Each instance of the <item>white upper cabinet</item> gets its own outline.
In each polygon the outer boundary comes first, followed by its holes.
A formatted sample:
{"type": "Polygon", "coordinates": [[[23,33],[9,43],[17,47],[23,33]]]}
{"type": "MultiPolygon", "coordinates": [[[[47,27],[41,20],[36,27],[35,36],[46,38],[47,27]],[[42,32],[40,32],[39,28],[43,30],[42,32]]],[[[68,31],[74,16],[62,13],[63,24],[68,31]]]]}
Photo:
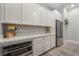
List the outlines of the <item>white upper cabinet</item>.
{"type": "Polygon", "coordinates": [[[28,24],[32,25],[33,23],[33,3],[23,3],[22,6],[22,24],[28,24]]]}
{"type": "Polygon", "coordinates": [[[3,3],[0,3],[0,23],[2,23],[4,19],[3,20],[3,16],[4,12],[3,14],[4,10],[3,3]]]}
{"type": "Polygon", "coordinates": [[[52,12],[50,11],[48,11],[48,21],[47,26],[52,26],[52,12]]]}
{"type": "Polygon", "coordinates": [[[5,17],[4,15],[5,19],[5,23],[16,23],[14,24],[18,23],[17,24],[21,23],[21,4],[17,3],[5,3],[5,17]]]}
{"type": "Polygon", "coordinates": [[[3,13],[2,10],[2,4],[0,2],[0,35],[2,35],[2,28],[1,24],[3,19],[2,14],[3,13]]]}
{"type": "Polygon", "coordinates": [[[24,3],[26,4],[22,4],[22,24],[26,24],[35,25],[40,25],[40,6],[38,4],[30,3],[24,3]]]}
{"type": "Polygon", "coordinates": [[[41,8],[41,13],[40,11],[41,17],[41,25],[46,26],[47,26],[48,16],[48,10],[42,7],[41,8]]]}
{"type": "MultiPolygon", "coordinates": [[[[47,9],[43,7],[38,4],[30,3],[22,3],[24,4],[16,3],[5,3],[4,6],[4,13],[3,13],[4,15],[3,19],[4,17],[4,23],[8,23],[21,24],[32,25],[36,25],[47,26],[51,26],[51,12],[47,9]]],[[[0,10],[0,12],[1,12],[1,11],[0,10]]]]}
{"type": "Polygon", "coordinates": [[[0,24],[2,21],[2,4],[0,4],[0,24]]]}
{"type": "Polygon", "coordinates": [[[33,25],[40,25],[40,15],[41,17],[40,12],[40,5],[36,4],[33,4],[34,8],[33,6],[33,25]]]}
{"type": "Polygon", "coordinates": [[[45,19],[45,15],[44,12],[45,14],[44,9],[45,8],[41,7],[41,13],[40,11],[41,17],[41,25],[45,26],[46,24],[44,23],[46,23],[45,19]]]}

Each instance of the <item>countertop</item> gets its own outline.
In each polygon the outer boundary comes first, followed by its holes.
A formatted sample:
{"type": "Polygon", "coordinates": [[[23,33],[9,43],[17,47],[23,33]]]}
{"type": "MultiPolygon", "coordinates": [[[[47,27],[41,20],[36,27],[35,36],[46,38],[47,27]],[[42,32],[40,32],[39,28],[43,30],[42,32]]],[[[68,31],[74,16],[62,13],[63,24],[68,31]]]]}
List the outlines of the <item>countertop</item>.
{"type": "Polygon", "coordinates": [[[35,38],[46,36],[53,35],[56,33],[52,33],[50,34],[44,34],[34,35],[30,35],[26,36],[28,35],[21,36],[17,36],[10,38],[0,38],[0,46],[4,46],[14,44],[27,41],[31,41],[35,38]]]}

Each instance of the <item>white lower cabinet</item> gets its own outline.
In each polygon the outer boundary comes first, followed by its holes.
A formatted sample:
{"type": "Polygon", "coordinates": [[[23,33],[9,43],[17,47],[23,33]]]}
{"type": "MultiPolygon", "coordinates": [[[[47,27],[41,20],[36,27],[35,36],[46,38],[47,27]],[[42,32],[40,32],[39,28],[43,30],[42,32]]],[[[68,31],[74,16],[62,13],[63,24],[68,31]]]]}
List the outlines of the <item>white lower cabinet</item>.
{"type": "Polygon", "coordinates": [[[50,49],[50,36],[45,36],[44,41],[44,51],[46,51],[50,49]]]}
{"type": "Polygon", "coordinates": [[[42,54],[44,52],[43,48],[44,50],[43,43],[43,37],[39,37],[41,38],[35,38],[33,41],[33,55],[36,56],[42,54]]]}
{"type": "Polygon", "coordinates": [[[55,34],[53,35],[51,35],[51,41],[50,39],[51,48],[55,47],[56,42],[55,38],[55,34]]]}
{"type": "Polygon", "coordinates": [[[33,39],[33,55],[36,56],[37,56],[45,52],[54,47],[55,47],[55,35],[48,35],[50,36],[46,36],[33,39]]]}

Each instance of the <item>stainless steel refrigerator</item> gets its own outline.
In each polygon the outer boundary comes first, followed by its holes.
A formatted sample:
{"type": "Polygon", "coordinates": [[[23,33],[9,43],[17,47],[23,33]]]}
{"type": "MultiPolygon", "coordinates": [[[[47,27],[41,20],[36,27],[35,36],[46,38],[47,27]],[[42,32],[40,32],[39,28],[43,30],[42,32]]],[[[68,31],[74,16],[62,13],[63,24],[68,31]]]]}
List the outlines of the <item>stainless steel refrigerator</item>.
{"type": "Polygon", "coordinates": [[[63,22],[60,20],[56,20],[56,47],[58,47],[62,45],[63,43],[63,22]]]}

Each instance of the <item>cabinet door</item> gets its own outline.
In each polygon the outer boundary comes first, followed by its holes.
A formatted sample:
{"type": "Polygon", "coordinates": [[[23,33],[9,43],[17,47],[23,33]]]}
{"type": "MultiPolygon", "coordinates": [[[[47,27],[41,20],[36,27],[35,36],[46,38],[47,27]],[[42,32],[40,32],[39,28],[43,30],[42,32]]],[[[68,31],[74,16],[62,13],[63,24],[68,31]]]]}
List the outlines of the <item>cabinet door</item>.
{"type": "Polygon", "coordinates": [[[4,4],[0,3],[0,35],[2,35],[2,28],[1,24],[3,21],[3,13],[4,15],[3,10],[4,12],[3,8],[3,5],[4,4]]]}
{"type": "Polygon", "coordinates": [[[2,21],[2,4],[0,2],[0,24],[2,21]]]}
{"type": "Polygon", "coordinates": [[[50,36],[46,36],[44,39],[44,51],[46,51],[50,49],[50,36]]]}
{"type": "Polygon", "coordinates": [[[19,4],[15,3],[6,3],[5,6],[5,23],[20,23],[21,21],[21,4],[17,3],[19,4]]]}
{"type": "Polygon", "coordinates": [[[51,48],[55,47],[56,43],[55,35],[51,35],[51,48]]]}
{"type": "Polygon", "coordinates": [[[39,55],[43,53],[44,52],[43,48],[44,50],[43,45],[43,38],[37,38],[33,40],[33,55],[39,55]]]}
{"type": "Polygon", "coordinates": [[[33,25],[40,25],[40,15],[41,17],[40,12],[40,6],[36,4],[32,5],[34,6],[33,9],[33,25]]]}
{"type": "Polygon", "coordinates": [[[41,18],[41,25],[46,26],[47,26],[48,14],[47,15],[48,12],[45,8],[41,7],[41,12],[40,10],[41,18]]]}
{"type": "Polygon", "coordinates": [[[56,29],[55,26],[56,28],[55,23],[56,20],[55,17],[56,16],[54,11],[52,11],[52,16],[51,23],[52,21],[51,26],[52,24],[51,28],[51,32],[55,33],[56,29]]]}
{"type": "Polygon", "coordinates": [[[22,7],[22,24],[27,24],[36,25],[40,25],[40,6],[38,4],[30,3],[25,3],[27,4],[23,4],[22,7]]]}
{"type": "Polygon", "coordinates": [[[48,11],[48,21],[47,25],[50,26],[52,26],[52,23],[51,25],[52,21],[52,15],[51,11],[48,11]]]}
{"type": "Polygon", "coordinates": [[[33,3],[23,3],[22,6],[22,24],[31,24],[32,26],[33,22],[33,3]]]}

